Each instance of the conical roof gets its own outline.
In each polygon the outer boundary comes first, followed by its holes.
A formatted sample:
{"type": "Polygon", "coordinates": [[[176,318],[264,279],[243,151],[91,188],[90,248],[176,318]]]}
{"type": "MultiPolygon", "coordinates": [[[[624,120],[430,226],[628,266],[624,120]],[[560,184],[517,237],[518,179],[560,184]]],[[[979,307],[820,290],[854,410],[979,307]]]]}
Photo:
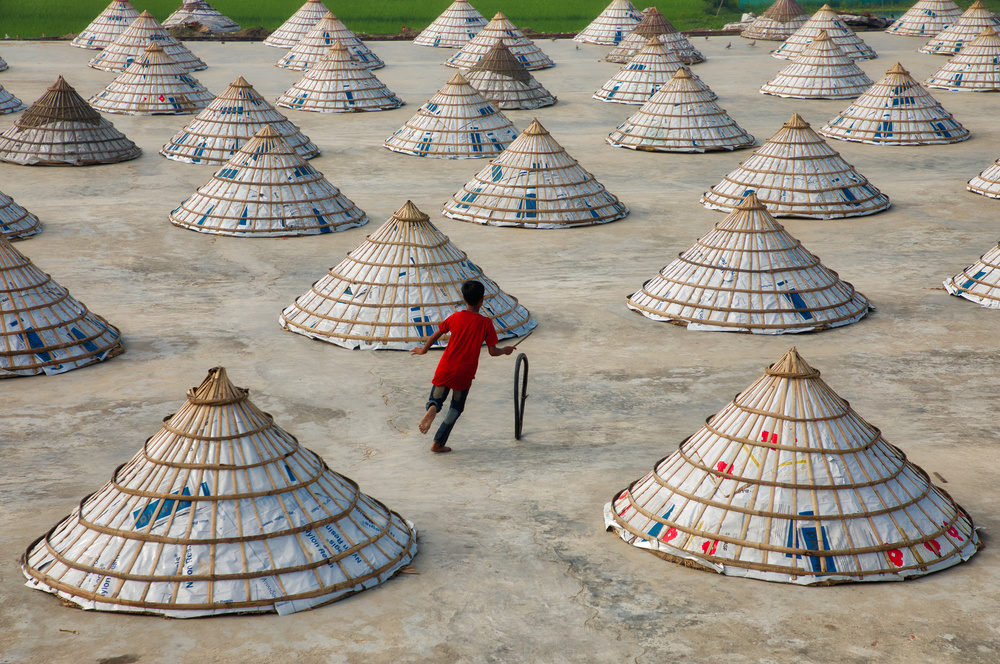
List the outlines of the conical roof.
{"type": "Polygon", "coordinates": [[[756,139],[733,121],[715,101],[715,95],[685,67],[680,67],[672,78],[635,113],[613,131],[606,140],[611,145],[644,151],[683,152],[703,152],[713,150],[730,150],[752,147],[756,139]]]}
{"type": "Polygon", "coordinates": [[[531,40],[526,37],[502,12],[497,12],[491,21],[479,30],[475,37],[468,42],[444,64],[451,67],[467,69],[475,66],[497,43],[505,43],[514,57],[528,70],[537,70],[555,66],[554,62],[531,40]]]}
{"type": "Polygon", "coordinates": [[[486,19],[466,0],[456,0],[426,28],[420,32],[413,42],[418,45],[448,48],[460,48],[473,38],[487,23],[486,19]]]}
{"type": "Polygon", "coordinates": [[[108,359],[125,351],[119,330],[97,315],[89,311],[84,304],[71,296],[68,291],[39,269],[0,235],[0,320],[4,321],[0,334],[0,378],[62,373],[108,359]]]}
{"type": "Polygon", "coordinates": [[[30,545],[20,561],[29,586],[51,593],[87,609],[158,614],[180,618],[236,613],[275,612],[284,615],[335,601],[379,584],[394,576],[417,552],[416,533],[409,522],[360,490],[356,482],[330,469],[322,458],[304,447],[248,399],[248,390],[233,386],[222,367],[213,368],[201,385],[188,391],[186,401],[142,447],[132,459],[115,470],[110,482],[83,500],[73,512],[30,545]]]}
{"type": "Polygon", "coordinates": [[[683,65],[674,52],[664,47],[659,38],[654,36],[650,38],[645,46],[591,97],[605,102],[638,105],[646,103],[683,65]]]}
{"type": "Polygon", "coordinates": [[[71,44],[78,47],[95,50],[103,49],[110,44],[122,33],[126,30],[133,21],[139,17],[139,13],[128,0],[112,0],[108,6],[82,31],[72,40],[71,44]]]}
{"type": "Polygon", "coordinates": [[[605,45],[616,45],[640,23],[642,15],[629,0],[613,0],[599,16],[575,36],[574,40],[578,42],[605,45]]]}
{"type": "Polygon", "coordinates": [[[10,241],[21,240],[41,232],[41,226],[37,217],[18,204],[9,196],[0,191],[0,236],[10,241]]]}
{"type": "Polygon", "coordinates": [[[210,180],[170,213],[170,221],[178,226],[201,232],[242,237],[266,237],[312,235],[346,230],[368,223],[367,215],[347,198],[320,173],[297,154],[271,125],[266,125],[214,174],[210,180]]]}
{"type": "Polygon", "coordinates": [[[279,67],[299,71],[305,71],[316,65],[337,41],[348,50],[352,58],[360,67],[368,69],[377,69],[385,66],[383,61],[376,55],[336,16],[328,12],[303,39],[298,42],[285,56],[275,64],[279,67]]]}
{"type": "Polygon", "coordinates": [[[0,115],[7,114],[22,110],[27,107],[22,101],[6,90],[0,84],[0,115]]]}
{"type": "Polygon", "coordinates": [[[827,219],[869,215],[888,209],[890,200],[849,164],[818,135],[796,112],[777,133],[702,197],[701,201],[707,208],[729,212],[752,191],[773,216],[827,219]]]}
{"type": "Polygon", "coordinates": [[[188,72],[206,69],[207,65],[167,32],[163,27],[148,11],[144,11],[130,26],[109,45],[89,61],[88,66],[105,71],[122,72],[133,62],[142,58],[144,51],[151,45],[156,44],[184,71],[188,72]]]}
{"type": "Polygon", "coordinates": [[[900,580],[935,572],[970,558],[981,546],[970,516],[944,491],[931,483],[927,472],[908,461],[902,450],[886,442],[877,428],[863,420],[793,348],[760,377],[649,473],[618,494],[605,508],[605,523],[627,542],[665,558],[730,575],[805,585],[865,581],[900,580]]]}
{"type": "Polygon", "coordinates": [[[837,117],[819,130],[820,134],[829,138],[881,145],[917,145],[954,143],[969,139],[970,133],[925,90],[898,62],[863,95],[837,117]]]}
{"type": "Polygon", "coordinates": [[[625,217],[630,212],[625,205],[573,159],[536,119],[506,150],[494,159],[444,205],[442,214],[453,219],[497,226],[514,226],[530,228],[566,228],[611,222],[625,217]]]}
{"type": "Polygon", "coordinates": [[[887,28],[885,32],[892,35],[933,37],[955,22],[961,16],[962,10],[951,0],[919,0],[898,19],[887,28]]]}
{"type": "Polygon", "coordinates": [[[798,29],[807,22],[810,16],[795,0],[776,0],[762,15],[758,17],[745,29],[741,32],[741,36],[748,39],[770,41],[783,41],[787,39],[798,29]]]}
{"type": "Polygon", "coordinates": [[[204,0],[183,0],[182,5],[169,16],[163,23],[163,27],[181,26],[194,23],[200,24],[211,34],[235,32],[240,31],[241,27],[229,17],[225,16],[211,6],[204,0]]]}
{"type": "Polygon", "coordinates": [[[872,81],[836,43],[829,39],[825,31],[821,31],[819,35],[797,56],[771,80],[760,88],[761,93],[783,97],[798,98],[847,99],[856,97],[864,92],[872,85],[872,81]]]}
{"type": "Polygon", "coordinates": [[[804,48],[823,31],[853,60],[866,60],[878,58],[876,52],[865,43],[840,17],[829,5],[825,5],[771,54],[775,58],[791,60],[801,53],[804,48]]]}
{"type": "Polygon", "coordinates": [[[684,64],[694,64],[704,61],[704,56],[694,48],[690,41],[667,20],[655,6],[644,11],[642,21],[604,59],[610,62],[627,63],[645,46],[651,37],[658,37],[665,47],[673,52],[684,64]]]}
{"type": "Polygon", "coordinates": [[[473,87],[487,100],[504,110],[521,109],[534,109],[555,104],[557,99],[534,78],[531,74],[511,53],[503,41],[498,41],[480,61],[464,74],[469,84],[473,87]]]}
{"type": "Polygon", "coordinates": [[[925,81],[926,87],[956,91],[968,91],[991,92],[1000,90],[1000,39],[995,28],[987,26],[978,37],[967,45],[947,62],[934,74],[925,81]]]}
{"type": "Polygon", "coordinates": [[[993,198],[1000,198],[1000,159],[978,175],[969,180],[967,184],[967,189],[971,192],[993,198]]]}
{"type": "Polygon", "coordinates": [[[7,62],[1,57],[0,58],[0,72],[7,70],[9,66],[7,62]]]}
{"type": "Polygon", "coordinates": [[[161,148],[160,153],[170,159],[187,163],[223,163],[231,157],[264,126],[270,126],[305,160],[319,155],[319,148],[292,123],[265,99],[242,77],[238,77],[221,95],[216,98],[166,144],[161,148]]]}
{"type": "Polygon", "coordinates": [[[302,77],[277,100],[277,106],[299,110],[325,113],[387,110],[400,107],[406,103],[383,84],[370,69],[363,68],[352,59],[348,49],[336,41],[324,57],[314,66],[305,72],[302,77]]]}
{"type": "Polygon", "coordinates": [[[976,0],[954,23],[939,33],[918,50],[922,53],[937,55],[952,56],[959,53],[965,46],[973,41],[987,28],[1000,29],[1000,20],[978,0],[976,0]]]}
{"type": "Polygon", "coordinates": [[[966,268],[959,274],[944,281],[943,285],[949,293],[977,303],[986,308],[1000,309],[1000,243],[987,252],[977,261],[966,268]]]}
{"type": "Polygon", "coordinates": [[[466,80],[461,73],[456,72],[444,87],[419,109],[417,113],[384,142],[385,147],[396,152],[425,157],[450,158],[487,158],[495,156],[504,150],[517,136],[517,130],[508,118],[491,103],[485,100],[466,80]]]}
{"type": "Polygon", "coordinates": [[[309,33],[312,29],[329,11],[321,0],[306,0],[305,4],[277,29],[264,40],[264,44],[272,47],[288,49],[294,46],[309,33]]]}
{"type": "Polygon", "coordinates": [[[102,91],[89,100],[94,107],[107,113],[138,115],[169,114],[184,114],[195,113],[207,106],[214,97],[200,82],[172,61],[159,45],[155,43],[147,47],[142,56],[135,61],[102,91]]]}
{"type": "Polygon", "coordinates": [[[113,163],[137,158],[142,151],[96,111],[60,76],[52,86],[0,136],[0,161],[28,165],[87,165],[113,163]]]}
{"type": "MultiPolygon", "coordinates": [[[[460,287],[466,280],[479,280],[485,288],[485,297],[480,313],[491,318],[500,340],[525,335],[538,324],[516,299],[502,291],[411,202],[407,201],[393,216],[280,314],[279,321],[284,329],[347,348],[408,350],[422,346],[448,316],[464,306],[460,287]]],[[[436,346],[445,346],[445,338],[437,342],[436,346]]]]}

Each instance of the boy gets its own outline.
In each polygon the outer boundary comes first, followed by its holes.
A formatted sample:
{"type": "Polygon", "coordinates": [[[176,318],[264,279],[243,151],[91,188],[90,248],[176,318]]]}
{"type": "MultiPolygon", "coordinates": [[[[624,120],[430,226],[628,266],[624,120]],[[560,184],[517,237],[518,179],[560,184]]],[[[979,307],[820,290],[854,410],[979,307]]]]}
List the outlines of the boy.
{"type": "Polygon", "coordinates": [[[460,289],[468,309],[457,311],[441,323],[438,330],[426,341],[423,347],[411,350],[412,355],[423,355],[443,335],[450,332],[451,336],[440,360],[434,377],[426,412],[418,427],[422,435],[428,432],[437,414],[442,409],[450,389],[452,393],[450,409],[435,435],[431,451],[437,453],[446,453],[452,451],[446,444],[455,423],[463,411],[467,395],[477,371],[481,346],[485,342],[491,356],[511,355],[515,347],[497,348],[498,339],[492,320],[479,313],[485,294],[485,287],[479,281],[465,281],[460,289]]]}

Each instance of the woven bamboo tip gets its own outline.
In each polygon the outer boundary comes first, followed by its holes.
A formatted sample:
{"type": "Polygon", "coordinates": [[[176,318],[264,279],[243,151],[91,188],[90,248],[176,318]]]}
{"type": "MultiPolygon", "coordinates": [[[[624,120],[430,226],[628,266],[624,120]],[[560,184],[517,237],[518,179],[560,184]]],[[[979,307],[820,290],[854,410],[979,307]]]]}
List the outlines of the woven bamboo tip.
{"type": "Polygon", "coordinates": [[[244,77],[240,76],[230,84],[230,87],[245,88],[251,88],[252,86],[244,77]]]}
{"type": "Polygon", "coordinates": [[[144,52],[150,53],[155,52],[163,52],[163,48],[156,42],[152,42],[151,44],[144,49],[144,52]]]}
{"type": "Polygon", "coordinates": [[[829,41],[829,37],[826,30],[821,30],[818,35],[814,38],[813,43],[818,42],[829,41]]]}
{"type": "Polygon", "coordinates": [[[210,370],[200,386],[191,388],[187,391],[187,397],[192,404],[199,405],[227,405],[246,400],[250,390],[237,387],[228,379],[226,369],[222,367],[215,367],[210,370]]]}
{"type": "Polygon", "coordinates": [[[969,8],[967,11],[975,9],[976,10],[980,10],[985,9],[985,7],[980,0],[976,0],[969,8]]]}
{"type": "Polygon", "coordinates": [[[739,204],[737,204],[735,209],[747,211],[754,210],[766,210],[765,206],[759,201],[755,192],[752,191],[747,194],[739,204]]]}
{"type": "Polygon", "coordinates": [[[332,51],[339,52],[348,50],[346,46],[339,40],[335,40],[331,45],[327,53],[328,55],[332,51]]]}
{"type": "Polygon", "coordinates": [[[147,10],[145,10],[140,14],[140,18],[154,18],[152,14],[147,10]]]}
{"type": "Polygon", "coordinates": [[[55,83],[46,90],[51,91],[64,92],[75,90],[65,80],[61,74],[55,83]]]}
{"type": "Polygon", "coordinates": [[[993,26],[988,26],[977,36],[981,38],[984,37],[988,37],[997,36],[997,33],[993,26]]]}
{"type": "Polygon", "coordinates": [[[690,70],[686,66],[682,66],[673,74],[672,78],[673,80],[684,79],[693,79],[690,70]]]}
{"type": "Polygon", "coordinates": [[[898,61],[893,67],[886,72],[888,76],[888,74],[894,74],[907,75],[907,76],[911,73],[903,67],[898,61]]]}
{"type": "Polygon", "coordinates": [[[322,20],[336,20],[336,16],[331,12],[333,11],[329,11],[324,15],[322,20]]]}
{"type": "Polygon", "coordinates": [[[506,20],[507,18],[503,13],[498,11],[491,20],[497,21],[500,20],[506,20]]]}
{"type": "Polygon", "coordinates": [[[644,48],[652,47],[657,45],[662,46],[662,43],[659,36],[652,36],[646,43],[644,48]]]}
{"type": "Polygon", "coordinates": [[[428,222],[430,218],[416,207],[409,199],[405,204],[394,213],[393,217],[400,221],[411,222],[428,222]]]}
{"type": "Polygon", "coordinates": [[[529,126],[524,130],[523,135],[548,135],[549,133],[539,122],[537,118],[533,118],[533,119],[529,126]]]}
{"type": "Polygon", "coordinates": [[[259,130],[258,130],[254,136],[257,138],[274,138],[282,136],[271,124],[267,124],[259,130]]]}
{"type": "Polygon", "coordinates": [[[824,4],[820,9],[819,11],[833,11],[832,7],[828,4],[824,4]]]}
{"type": "Polygon", "coordinates": [[[468,81],[460,72],[456,72],[448,82],[448,84],[455,85],[469,85],[468,81]]]}
{"type": "Polygon", "coordinates": [[[785,378],[819,378],[820,372],[812,367],[803,359],[794,345],[783,357],[769,367],[764,370],[767,375],[785,378]]]}
{"type": "Polygon", "coordinates": [[[810,127],[809,123],[804,120],[798,113],[793,113],[793,114],[788,122],[784,123],[783,127],[793,129],[804,129],[810,127]]]}

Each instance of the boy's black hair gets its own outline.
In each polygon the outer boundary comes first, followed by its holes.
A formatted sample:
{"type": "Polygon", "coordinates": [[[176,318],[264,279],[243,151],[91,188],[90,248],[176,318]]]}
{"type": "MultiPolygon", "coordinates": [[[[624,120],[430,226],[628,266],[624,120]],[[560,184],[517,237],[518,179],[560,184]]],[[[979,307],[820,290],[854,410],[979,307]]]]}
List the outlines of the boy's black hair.
{"type": "Polygon", "coordinates": [[[473,306],[479,304],[483,301],[485,293],[485,289],[482,283],[474,280],[470,280],[463,283],[461,289],[463,298],[468,305],[473,306]]]}

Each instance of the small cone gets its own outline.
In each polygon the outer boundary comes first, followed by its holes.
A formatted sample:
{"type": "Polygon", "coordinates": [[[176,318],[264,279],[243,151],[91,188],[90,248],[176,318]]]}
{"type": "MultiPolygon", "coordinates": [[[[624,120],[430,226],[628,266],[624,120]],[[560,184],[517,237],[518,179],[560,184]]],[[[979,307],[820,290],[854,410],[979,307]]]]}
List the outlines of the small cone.
{"type": "Polygon", "coordinates": [[[825,5],[777,49],[770,54],[775,58],[791,60],[797,56],[823,31],[827,32],[828,37],[840,47],[847,56],[854,60],[868,60],[877,58],[877,54],[849,27],[829,5],[825,5]]]}
{"type": "Polygon", "coordinates": [[[0,84],[0,115],[8,114],[22,110],[27,106],[19,99],[6,90],[0,84]]]}
{"type": "Polygon", "coordinates": [[[961,16],[962,10],[951,0],[920,0],[884,31],[890,35],[933,37],[954,23],[961,16]]]}
{"type": "Polygon", "coordinates": [[[371,71],[360,66],[340,42],[335,42],[323,59],[308,71],[276,101],[278,106],[298,110],[326,113],[364,111],[381,111],[400,107],[405,103],[383,84],[371,71]]]}
{"type": "Polygon", "coordinates": [[[131,63],[142,58],[146,49],[155,43],[179,67],[186,72],[196,71],[206,69],[207,65],[167,32],[163,27],[148,11],[144,11],[128,28],[100,53],[90,60],[88,66],[105,71],[124,72],[131,63]]]}
{"type": "Polygon", "coordinates": [[[844,99],[855,98],[867,90],[872,84],[871,79],[827,35],[825,31],[821,31],[819,35],[787,66],[779,72],[777,76],[761,87],[760,93],[789,98],[818,99],[844,99]]]}
{"type": "Polygon", "coordinates": [[[623,64],[629,62],[648,42],[651,37],[658,37],[666,49],[673,52],[684,64],[694,64],[704,61],[704,56],[694,48],[690,41],[671,24],[659,11],[655,6],[645,11],[642,19],[638,26],[621,41],[619,45],[606,56],[605,60],[623,64]]]}
{"type": "Polygon", "coordinates": [[[498,12],[489,23],[485,26],[453,56],[445,62],[446,66],[467,69],[473,67],[497,44],[504,42],[514,57],[528,70],[537,70],[555,66],[554,62],[531,40],[525,37],[503,13],[498,12]]]}
{"type": "Polygon", "coordinates": [[[29,212],[4,193],[0,191],[0,236],[9,241],[15,241],[25,239],[40,232],[41,226],[37,216],[29,212]]]}
{"type": "Polygon", "coordinates": [[[809,20],[809,14],[794,0],[776,0],[762,15],[758,17],[745,29],[741,33],[741,37],[754,40],[775,41],[784,41],[809,20]]]}
{"type": "Polygon", "coordinates": [[[186,114],[195,113],[207,106],[214,96],[199,82],[174,63],[159,45],[155,43],[147,47],[142,57],[134,62],[101,92],[90,99],[90,103],[96,108],[107,113],[137,115],[170,114],[186,114]]]}
{"type": "Polygon", "coordinates": [[[5,71],[9,68],[9,66],[7,62],[1,57],[0,58],[0,72],[5,71]]]}
{"type": "Polygon", "coordinates": [[[1000,243],[985,254],[976,262],[964,269],[961,273],[944,281],[943,285],[950,294],[967,299],[987,308],[1000,309],[1000,243]]]}
{"type": "Polygon", "coordinates": [[[971,192],[993,198],[1000,198],[1000,159],[978,175],[969,180],[967,184],[967,189],[971,192]]]}
{"type": "Polygon", "coordinates": [[[953,24],[941,32],[919,49],[921,53],[936,55],[953,56],[959,53],[965,46],[973,41],[987,28],[1000,29],[1000,20],[978,0],[976,0],[953,24]]]}
{"type": "Polygon", "coordinates": [[[926,87],[954,91],[966,91],[989,92],[1000,91],[1000,37],[994,28],[988,27],[975,39],[954,56],[934,74],[925,81],[926,87]]]}
{"type": "Polygon", "coordinates": [[[297,71],[305,71],[316,65],[326,54],[333,45],[338,42],[348,50],[353,60],[361,67],[367,69],[378,69],[384,67],[384,62],[367,47],[340,19],[328,12],[301,41],[296,44],[282,59],[277,62],[276,66],[297,71]]]}
{"type": "Polygon", "coordinates": [[[477,34],[487,23],[486,19],[466,0],[455,0],[452,4],[413,40],[416,45],[449,48],[461,48],[477,34]]]}
{"type": "Polygon", "coordinates": [[[642,15],[629,0],[613,0],[602,13],[583,30],[574,37],[574,41],[602,45],[618,45],[641,21],[642,15]]]}
{"type": "Polygon", "coordinates": [[[537,81],[512,54],[501,40],[473,67],[463,75],[467,80],[483,97],[503,110],[534,109],[555,104],[557,99],[537,81]]]}
{"type": "Polygon", "coordinates": [[[276,48],[290,49],[303,39],[322,18],[330,12],[321,0],[306,0],[305,4],[274,32],[265,39],[264,44],[276,48]]]}
{"type": "Polygon", "coordinates": [[[131,23],[139,17],[139,13],[128,0],[112,0],[105,10],[99,15],[82,31],[72,40],[71,45],[81,48],[99,50],[108,46],[122,33],[126,31],[131,23]]]}
{"type": "Polygon", "coordinates": [[[166,28],[177,26],[182,26],[195,23],[202,27],[207,33],[214,34],[237,32],[241,30],[240,26],[231,19],[210,6],[205,0],[183,0],[181,7],[172,13],[162,24],[166,28]]]}
{"type": "Polygon", "coordinates": [[[674,52],[665,48],[658,37],[651,37],[643,48],[591,97],[605,102],[638,105],[646,103],[683,65],[674,52]]]}

